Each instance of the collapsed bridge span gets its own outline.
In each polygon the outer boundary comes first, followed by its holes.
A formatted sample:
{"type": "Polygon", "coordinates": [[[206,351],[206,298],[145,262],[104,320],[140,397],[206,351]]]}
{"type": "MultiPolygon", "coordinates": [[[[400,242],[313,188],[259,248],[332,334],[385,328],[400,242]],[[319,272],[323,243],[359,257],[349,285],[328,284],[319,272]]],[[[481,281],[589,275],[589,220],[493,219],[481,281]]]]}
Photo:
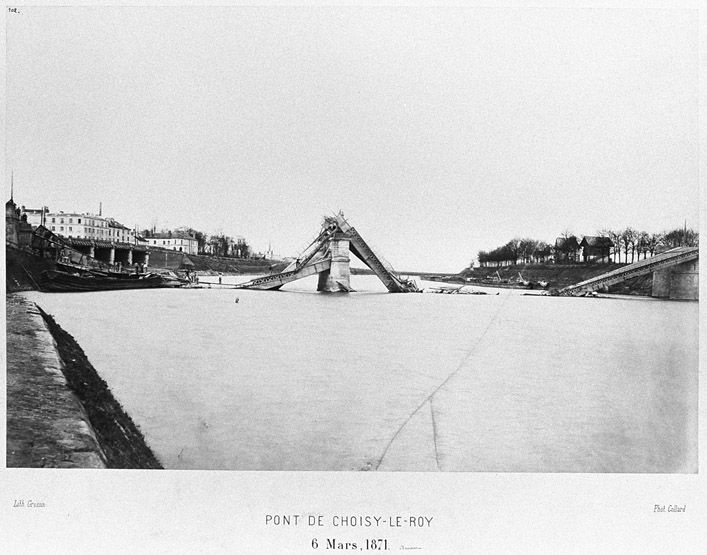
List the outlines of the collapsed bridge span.
{"type": "Polygon", "coordinates": [[[419,292],[418,286],[414,282],[401,278],[389,263],[378,254],[374,250],[362,237],[354,227],[350,225],[340,211],[337,215],[325,218],[320,232],[308,247],[281,273],[264,276],[236,286],[243,289],[277,290],[285,284],[315,274],[319,274],[318,291],[333,292],[350,292],[350,253],[352,253],[371,269],[387,288],[389,292],[419,292]]]}
{"type": "MultiPolygon", "coordinates": [[[[699,257],[699,247],[678,247],[646,259],[637,262],[564,288],[557,292],[562,296],[577,296],[608,288],[609,287],[643,275],[654,274],[654,289],[653,296],[661,296],[655,292],[655,284],[660,278],[660,274],[675,267],[689,263],[695,263],[699,257]]],[[[697,295],[697,284],[696,271],[692,271],[694,283],[689,283],[686,287],[694,291],[695,299],[697,295]]]]}

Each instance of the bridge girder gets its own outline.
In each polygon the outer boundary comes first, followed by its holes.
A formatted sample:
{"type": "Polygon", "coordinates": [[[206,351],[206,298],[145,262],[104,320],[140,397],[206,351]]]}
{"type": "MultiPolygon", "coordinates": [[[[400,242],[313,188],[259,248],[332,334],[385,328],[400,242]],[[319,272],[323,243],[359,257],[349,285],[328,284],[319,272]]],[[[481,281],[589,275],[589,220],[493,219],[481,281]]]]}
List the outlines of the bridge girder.
{"type": "Polygon", "coordinates": [[[685,247],[672,250],[607,273],[564,288],[557,293],[562,296],[576,296],[595,291],[603,287],[608,287],[639,276],[648,274],[698,259],[699,255],[699,247],[685,247]]]}

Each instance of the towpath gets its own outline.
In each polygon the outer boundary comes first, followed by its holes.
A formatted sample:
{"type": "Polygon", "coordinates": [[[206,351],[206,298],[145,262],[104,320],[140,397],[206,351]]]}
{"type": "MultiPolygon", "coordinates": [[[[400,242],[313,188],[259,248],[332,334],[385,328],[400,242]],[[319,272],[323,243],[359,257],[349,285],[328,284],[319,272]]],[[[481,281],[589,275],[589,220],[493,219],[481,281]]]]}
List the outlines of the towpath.
{"type": "Polygon", "coordinates": [[[72,391],[68,388],[54,340],[35,304],[17,295],[6,295],[7,347],[7,467],[102,468],[106,467],[105,458],[82,406],[72,391]]]}

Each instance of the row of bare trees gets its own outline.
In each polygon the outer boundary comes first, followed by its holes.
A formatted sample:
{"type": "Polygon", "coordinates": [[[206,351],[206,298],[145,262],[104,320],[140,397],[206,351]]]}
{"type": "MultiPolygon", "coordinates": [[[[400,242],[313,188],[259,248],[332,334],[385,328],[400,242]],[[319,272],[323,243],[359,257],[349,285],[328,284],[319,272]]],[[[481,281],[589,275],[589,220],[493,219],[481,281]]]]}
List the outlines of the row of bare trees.
{"type": "Polygon", "coordinates": [[[519,261],[524,263],[537,261],[543,259],[551,254],[551,246],[546,242],[528,238],[514,238],[504,245],[490,251],[481,251],[477,254],[479,263],[512,261],[516,265],[519,261]]]}
{"type": "Polygon", "coordinates": [[[623,252],[623,263],[629,263],[629,254],[631,254],[630,263],[641,259],[641,253],[644,259],[655,254],[659,251],[677,247],[686,246],[690,247],[699,245],[699,233],[687,227],[674,229],[660,233],[649,233],[628,227],[622,230],[602,230],[599,235],[610,238],[614,245],[613,250],[614,262],[621,263],[621,253],[623,252]]]}
{"type": "MultiPolygon", "coordinates": [[[[602,230],[597,235],[609,238],[613,244],[613,261],[621,264],[621,253],[625,263],[632,262],[654,255],[659,251],[682,246],[699,246],[699,233],[687,227],[674,229],[660,233],[650,233],[628,227],[622,230],[602,230]]],[[[505,244],[490,251],[478,251],[478,260],[480,264],[505,262],[514,264],[523,263],[530,263],[547,260],[553,252],[552,246],[543,241],[527,238],[514,238],[505,244]]],[[[564,230],[560,236],[563,246],[558,248],[569,248],[570,244],[578,245],[577,238],[568,230],[564,230]]]]}

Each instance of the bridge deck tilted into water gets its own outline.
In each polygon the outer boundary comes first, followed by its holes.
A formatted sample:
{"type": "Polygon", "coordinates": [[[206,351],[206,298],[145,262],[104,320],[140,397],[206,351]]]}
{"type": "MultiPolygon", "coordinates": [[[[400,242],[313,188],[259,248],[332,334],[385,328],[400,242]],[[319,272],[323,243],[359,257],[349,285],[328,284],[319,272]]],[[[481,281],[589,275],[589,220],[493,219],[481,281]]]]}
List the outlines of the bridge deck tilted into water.
{"type": "Polygon", "coordinates": [[[592,292],[633,278],[669,268],[683,263],[692,261],[697,259],[699,255],[699,247],[679,247],[629,265],[561,289],[557,294],[565,296],[576,296],[592,292]]]}
{"type": "Polygon", "coordinates": [[[344,218],[341,214],[337,214],[336,219],[339,229],[347,235],[349,239],[351,252],[372,270],[375,274],[383,283],[390,292],[409,292],[411,289],[411,285],[397,276],[391,265],[380,256],[366,243],[358,232],[344,218]]]}
{"type": "Polygon", "coordinates": [[[287,271],[258,278],[249,281],[245,283],[235,285],[234,288],[239,289],[251,289],[274,290],[278,289],[287,283],[326,271],[331,265],[331,259],[319,259],[301,266],[296,269],[291,271],[287,271]]]}

